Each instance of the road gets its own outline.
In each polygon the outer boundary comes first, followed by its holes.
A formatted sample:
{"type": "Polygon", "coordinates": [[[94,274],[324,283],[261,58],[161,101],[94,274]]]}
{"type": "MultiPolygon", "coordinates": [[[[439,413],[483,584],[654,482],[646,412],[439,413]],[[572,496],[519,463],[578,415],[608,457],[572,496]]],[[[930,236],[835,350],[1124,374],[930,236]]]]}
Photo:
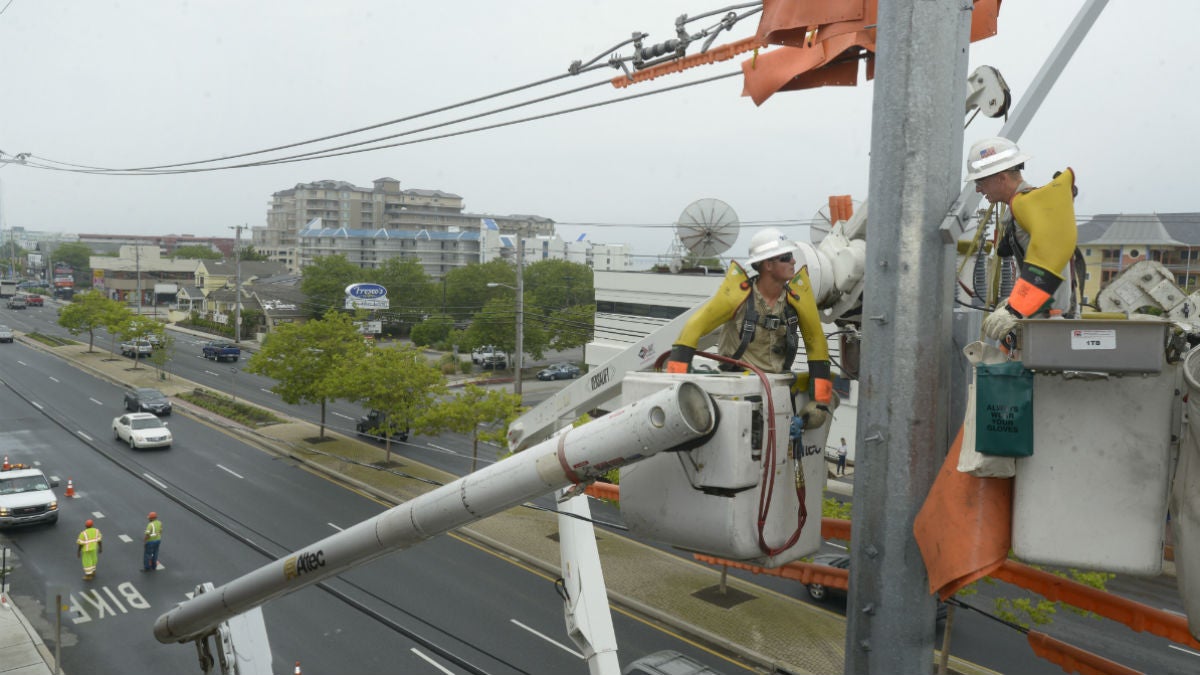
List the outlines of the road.
{"type": "MultiPolygon", "coordinates": [[[[1158,673],[1192,673],[1200,669],[1200,655],[1160,638],[1132,631],[1122,625],[1105,620],[1079,616],[1064,610],[1043,632],[1140,670],[1158,673]]],[[[1061,671],[1058,667],[1033,655],[1023,635],[978,613],[959,610],[956,615],[952,649],[954,655],[999,671],[1050,675],[1061,671]]],[[[174,374],[313,422],[320,418],[319,405],[288,406],[269,391],[272,381],[241,371],[243,362],[218,364],[199,358],[201,338],[175,332],[174,351],[167,368],[174,374]]],[[[470,440],[447,433],[437,438],[414,437],[409,443],[393,443],[394,450],[404,456],[459,476],[469,471],[471,459],[470,440]]],[[[1110,583],[1110,590],[1156,607],[1178,612],[1183,611],[1172,579],[1119,578],[1110,583]]],[[[0,310],[1,321],[19,330],[36,330],[66,336],[65,331],[54,323],[54,308],[13,311],[0,310]]],[[[997,597],[1029,597],[1028,593],[1005,584],[979,584],[979,593],[963,600],[987,613],[994,613],[994,602],[997,597]]],[[[326,415],[329,427],[352,434],[354,421],[364,411],[358,406],[342,401],[331,402],[326,415]]],[[[807,598],[803,587],[793,582],[736,572],[747,580],[791,596],[807,598]]],[[[525,404],[533,405],[556,392],[564,382],[524,382],[525,404]]],[[[594,507],[596,520],[619,525],[621,521],[618,509],[598,505],[594,507]]],[[[480,462],[492,462],[504,454],[506,449],[481,444],[480,462]]],[[[844,602],[836,599],[828,606],[844,613],[844,602]]],[[[535,503],[549,508],[553,500],[545,497],[535,503]]],[[[106,338],[97,340],[97,345],[107,345],[106,338]]],[[[826,545],[826,550],[834,550],[836,543],[826,545]]]]}
{"type": "MultiPolygon", "coordinates": [[[[168,420],[177,442],[170,450],[133,451],[111,439],[111,419],[120,412],[121,388],[79,372],[52,356],[16,342],[0,351],[0,450],[14,461],[40,461],[49,474],[72,478],[80,498],[65,501],[58,526],[28,528],[4,533],[19,562],[10,583],[14,600],[32,617],[43,617],[50,589],[62,589],[70,607],[64,614],[63,657],[67,672],[186,672],[197,669],[191,647],[158,645],[150,633],[153,620],[204,580],[219,583],[382,511],[382,505],[278,458],[249,447],[215,429],[177,413],[168,420]],[[86,517],[94,517],[107,542],[96,581],[83,582],[72,544],[86,517]],[[148,510],[157,510],[165,525],[161,572],[140,573],[140,535],[148,510]]],[[[452,535],[347,572],[319,589],[309,589],[266,606],[276,672],[284,672],[298,659],[312,672],[465,672],[506,673],[583,672],[579,657],[565,639],[560,603],[550,578],[452,535]]],[[[714,656],[642,621],[619,614],[613,616],[625,659],[670,647],[716,666],[714,656]]],[[[724,672],[733,672],[730,661],[718,659],[724,672]]]]}

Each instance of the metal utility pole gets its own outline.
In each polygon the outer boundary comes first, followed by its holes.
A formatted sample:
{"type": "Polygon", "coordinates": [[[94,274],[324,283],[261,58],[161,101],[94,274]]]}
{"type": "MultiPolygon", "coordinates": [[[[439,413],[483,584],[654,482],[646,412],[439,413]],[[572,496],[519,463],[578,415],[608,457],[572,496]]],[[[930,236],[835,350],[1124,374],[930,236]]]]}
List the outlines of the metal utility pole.
{"type": "Polygon", "coordinates": [[[236,275],[235,290],[236,294],[235,301],[234,340],[234,344],[240,344],[241,332],[241,306],[242,302],[241,281],[240,258],[240,236],[242,229],[248,227],[246,224],[237,226],[228,226],[232,229],[235,229],[235,257],[236,275]]]}
{"type": "Polygon", "coordinates": [[[136,279],[136,288],[138,315],[140,316],[142,312],[142,283],[140,267],[140,244],[135,244],[135,257],[136,279]]]}
{"type": "Polygon", "coordinates": [[[516,327],[514,365],[516,370],[513,391],[519,398],[522,394],[523,344],[523,326],[524,322],[523,311],[523,261],[524,241],[518,232],[517,240],[516,271],[516,298],[515,302],[516,312],[516,327]]]}
{"type": "Polygon", "coordinates": [[[971,6],[956,0],[895,0],[879,5],[869,187],[871,206],[868,218],[866,289],[863,310],[864,353],[857,433],[859,449],[854,504],[844,673],[867,674],[931,672],[935,633],[935,602],[929,591],[924,565],[913,535],[913,523],[947,451],[947,410],[952,330],[954,240],[939,230],[961,187],[962,126],[971,6]]]}

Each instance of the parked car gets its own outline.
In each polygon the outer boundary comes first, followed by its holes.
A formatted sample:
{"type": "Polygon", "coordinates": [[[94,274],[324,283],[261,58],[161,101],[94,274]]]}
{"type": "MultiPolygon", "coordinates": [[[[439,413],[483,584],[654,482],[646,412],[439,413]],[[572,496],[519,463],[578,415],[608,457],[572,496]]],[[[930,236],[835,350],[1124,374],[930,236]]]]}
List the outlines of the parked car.
{"type": "Polygon", "coordinates": [[[496,348],[492,345],[486,345],[484,346],[478,347],[472,351],[472,362],[478,365],[483,365],[485,358],[490,358],[493,354],[497,352],[496,348]]]}
{"type": "MultiPolygon", "coordinates": [[[[812,563],[845,569],[849,570],[850,560],[849,553],[826,553],[813,556],[812,563]]],[[[823,602],[832,597],[845,597],[846,591],[840,589],[828,587],[821,584],[813,583],[805,586],[812,600],[823,602]]],[[[939,600],[936,611],[936,621],[944,621],[947,615],[947,604],[939,600]]]]}
{"type": "Polygon", "coordinates": [[[124,406],[127,411],[138,412],[147,412],[159,415],[170,415],[172,411],[172,404],[165,394],[156,389],[141,387],[124,392],[124,406]]]}
{"type": "Polygon", "coordinates": [[[26,296],[26,302],[28,307],[44,307],[44,299],[41,295],[35,294],[30,295],[26,296]]]}
{"type": "Polygon", "coordinates": [[[230,342],[224,341],[211,341],[202,346],[202,351],[204,358],[216,361],[238,361],[240,358],[240,347],[230,342]]]}
{"type": "Polygon", "coordinates": [[[537,379],[543,380],[573,379],[580,376],[582,372],[578,367],[573,364],[567,363],[560,363],[551,365],[537,373],[537,379]]]}
{"type": "Polygon", "coordinates": [[[623,675],[720,675],[719,671],[710,668],[686,655],[673,650],[664,650],[640,658],[630,663],[621,671],[623,675]]]}
{"type": "Polygon", "coordinates": [[[7,303],[7,307],[10,309],[25,309],[27,306],[27,301],[24,295],[15,295],[10,297],[7,303]]]}
{"type": "MultiPolygon", "coordinates": [[[[360,417],[356,424],[356,431],[358,435],[367,435],[379,438],[385,437],[382,428],[387,416],[379,410],[373,409],[366,414],[360,417]]],[[[395,432],[390,436],[394,439],[401,441],[407,441],[409,436],[409,431],[406,425],[404,429],[395,432]]]]}
{"type": "Polygon", "coordinates": [[[137,339],[124,342],[120,344],[120,352],[122,356],[126,356],[134,358],[149,356],[153,353],[153,347],[150,342],[143,339],[137,339]]]}
{"type": "Polygon", "coordinates": [[[58,486],[58,481],[49,481],[41,470],[23,465],[17,465],[10,469],[0,472],[0,527],[5,528],[20,525],[43,523],[55,523],[58,519],[58,498],[51,489],[58,486]]]}
{"type": "Polygon", "coordinates": [[[150,343],[154,349],[162,348],[164,345],[162,338],[157,334],[152,333],[144,335],[140,338],[150,343]]]}
{"type": "Polygon", "coordinates": [[[0,343],[5,342],[12,343],[14,340],[14,334],[11,328],[4,325],[0,325],[0,343]]]}
{"type": "Polygon", "coordinates": [[[167,429],[167,424],[152,413],[128,413],[113,419],[113,429],[114,439],[124,441],[133,449],[156,447],[170,447],[173,441],[172,433],[167,429]]]}

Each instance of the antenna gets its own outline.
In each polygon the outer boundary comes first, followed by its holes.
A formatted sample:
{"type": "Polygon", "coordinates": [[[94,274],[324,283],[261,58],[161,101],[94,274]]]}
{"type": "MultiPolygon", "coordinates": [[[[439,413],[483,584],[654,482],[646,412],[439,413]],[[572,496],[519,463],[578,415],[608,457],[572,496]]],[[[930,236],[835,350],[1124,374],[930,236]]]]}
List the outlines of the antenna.
{"type": "Polygon", "coordinates": [[[683,266],[683,258],[693,262],[698,259],[719,257],[723,253],[731,248],[739,234],[739,220],[732,207],[719,199],[703,198],[690,203],[683,211],[675,224],[676,240],[670,252],[672,271],[678,266],[683,266]]]}

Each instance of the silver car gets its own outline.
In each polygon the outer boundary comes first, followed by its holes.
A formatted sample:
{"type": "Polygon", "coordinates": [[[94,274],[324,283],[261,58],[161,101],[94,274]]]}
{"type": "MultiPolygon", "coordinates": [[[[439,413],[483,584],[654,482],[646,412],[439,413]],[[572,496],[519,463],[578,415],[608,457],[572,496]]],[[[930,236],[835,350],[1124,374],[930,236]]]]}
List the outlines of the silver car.
{"type": "Polygon", "coordinates": [[[14,340],[14,335],[13,331],[8,327],[0,324],[0,342],[5,342],[12,343],[14,340]]]}
{"type": "Polygon", "coordinates": [[[121,415],[113,420],[113,429],[114,439],[127,442],[131,449],[161,447],[170,447],[173,441],[172,435],[167,426],[159,417],[153,414],[140,412],[121,415]]]}

